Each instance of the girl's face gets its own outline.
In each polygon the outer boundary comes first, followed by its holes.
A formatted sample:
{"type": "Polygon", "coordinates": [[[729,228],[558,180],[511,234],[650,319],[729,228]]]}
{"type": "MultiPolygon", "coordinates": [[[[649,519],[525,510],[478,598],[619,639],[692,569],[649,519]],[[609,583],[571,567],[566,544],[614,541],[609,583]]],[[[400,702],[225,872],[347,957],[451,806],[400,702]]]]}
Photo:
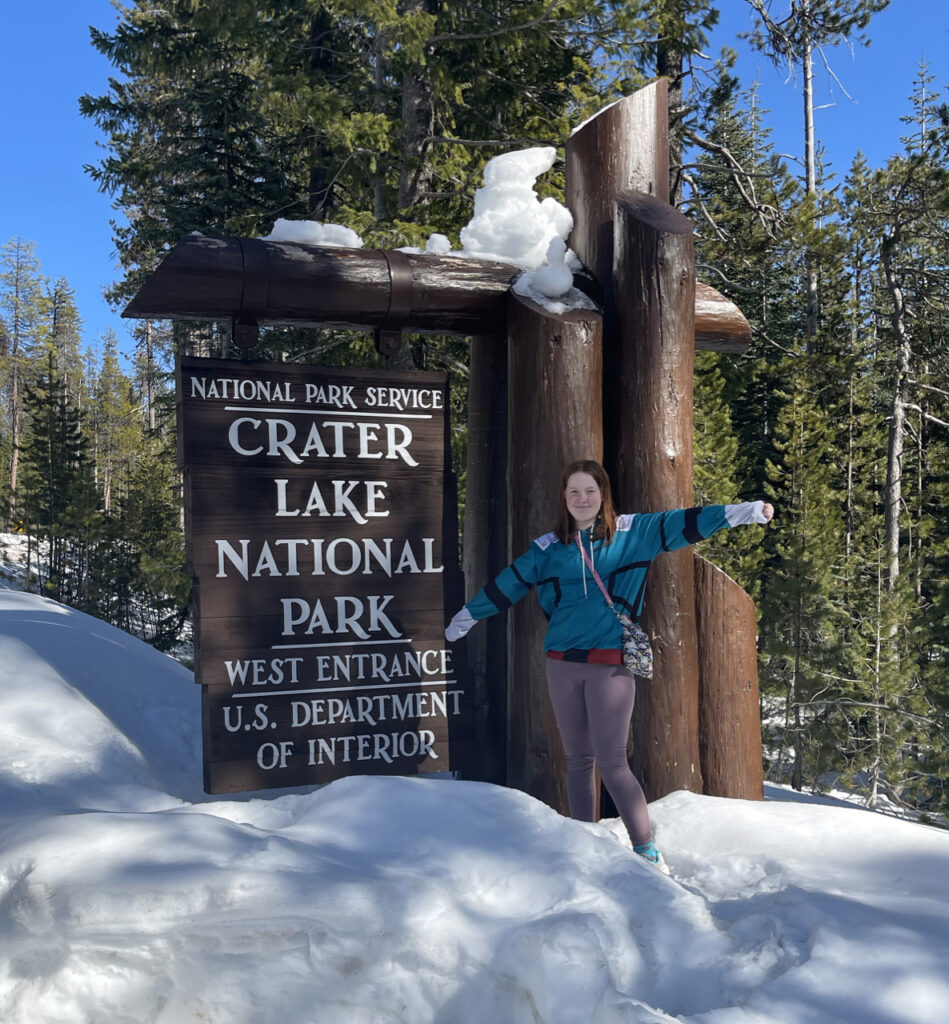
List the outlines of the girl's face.
{"type": "Polygon", "coordinates": [[[602,505],[602,495],[599,487],[593,476],[582,472],[575,472],[568,479],[564,495],[567,509],[578,529],[582,530],[587,528],[594,523],[602,505]]]}

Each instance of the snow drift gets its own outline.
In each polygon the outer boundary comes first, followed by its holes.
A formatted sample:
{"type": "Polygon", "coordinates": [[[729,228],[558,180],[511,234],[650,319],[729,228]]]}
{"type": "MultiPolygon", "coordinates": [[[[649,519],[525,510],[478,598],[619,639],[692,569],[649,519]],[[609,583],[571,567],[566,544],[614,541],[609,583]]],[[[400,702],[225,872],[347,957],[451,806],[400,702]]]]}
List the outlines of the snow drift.
{"type": "Polygon", "coordinates": [[[618,822],[572,823],[522,793],[470,782],[400,778],[351,778],[314,791],[210,799],[200,792],[200,692],[182,666],[109,626],[36,596],[2,590],[0,612],[0,1018],[6,1024],[414,1024],[491,1021],[500,1024],[643,1024],[647,1022],[933,1024],[949,1002],[949,835],[932,828],[775,790],[764,804],[676,793],[651,806],[658,838],[675,877],[666,878],[631,853],[618,822]]]}

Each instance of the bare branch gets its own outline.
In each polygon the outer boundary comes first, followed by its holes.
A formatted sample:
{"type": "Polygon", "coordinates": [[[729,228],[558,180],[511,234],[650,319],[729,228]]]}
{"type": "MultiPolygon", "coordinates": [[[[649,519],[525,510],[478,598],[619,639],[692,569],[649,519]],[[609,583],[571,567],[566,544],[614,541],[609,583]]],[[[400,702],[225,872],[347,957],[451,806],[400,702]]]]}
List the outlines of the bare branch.
{"type": "Polygon", "coordinates": [[[444,136],[430,136],[425,138],[425,143],[442,143],[472,147],[487,146],[497,147],[506,146],[520,146],[524,145],[535,146],[545,146],[556,147],[559,143],[553,140],[530,138],[486,139],[466,139],[444,136]]]}
{"type": "Polygon", "coordinates": [[[840,698],[835,700],[802,702],[792,705],[793,708],[803,709],[816,706],[849,707],[883,711],[928,724],[932,718],[918,714],[876,703],[859,701],[849,698],[840,698]]]}
{"type": "Polygon", "coordinates": [[[751,331],[757,336],[761,337],[764,341],[788,355],[795,357],[799,354],[787,348],[771,338],[768,334],[750,322],[751,331]]]}
{"type": "Polygon", "coordinates": [[[754,183],[736,158],[727,147],[693,133],[689,133],[690,140],[705,150],[721,155],[725,160],[731,172],[731,177],[744,201],[756,214],[763,228],[771,238],[775,238],[774,225],[780,222],[781,212],[769,204],[760,203],[755,193],[754,183]]]}
{"type": "Polygon", "coordinates": [[[949,428],[949,422],[944,421],[928,413],[919,406],[907,402],[906,407],[919,413],[926,421],[934,423],[943,427],[949,428]]]}
{"type": "Polygon", "coordinates": [[[728,287],[746,294],[757,294],[756,289],[741,285],[731,280],[718,268],[709,264],[699,263],[696,268],[705,270],[717,275],[728,287]]]}
{"type": "MultiPolygon", "coordinates": [[[[683,173],[683,180],[691,186],[694,199],[694,203],[698,208],[704,219],[718,238],[723,244],[727,244],[728,240],[727,237],[711,216],[706,206],[704,201],[696,188],[694,180],[690,175],[683,173]]],[[[685,204],[689,205],[691,201],[687,200],[685,204]]]]}
{"type": "Polygon", "coordinates": [[[946,397],[949,397],[949,391],[944,390],[931,385],[924,384],[916,379],[909,379],[909,384],[926,390],[940,394],[946,397]]]}

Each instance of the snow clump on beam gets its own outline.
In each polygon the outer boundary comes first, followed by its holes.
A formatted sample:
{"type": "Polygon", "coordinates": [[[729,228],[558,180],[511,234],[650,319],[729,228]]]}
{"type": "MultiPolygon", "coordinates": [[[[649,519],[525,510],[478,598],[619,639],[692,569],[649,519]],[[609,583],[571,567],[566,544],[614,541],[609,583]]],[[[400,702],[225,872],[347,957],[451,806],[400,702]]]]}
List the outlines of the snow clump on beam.
{"type": "Polygon", "coordinates": [[[364,241],[355,231],[342,225],[305,220],[301,221],[293,221],[278,217],[270,234],[263,237],[263,241],[288,242],[328,247],[364,248],[364,241]]]}

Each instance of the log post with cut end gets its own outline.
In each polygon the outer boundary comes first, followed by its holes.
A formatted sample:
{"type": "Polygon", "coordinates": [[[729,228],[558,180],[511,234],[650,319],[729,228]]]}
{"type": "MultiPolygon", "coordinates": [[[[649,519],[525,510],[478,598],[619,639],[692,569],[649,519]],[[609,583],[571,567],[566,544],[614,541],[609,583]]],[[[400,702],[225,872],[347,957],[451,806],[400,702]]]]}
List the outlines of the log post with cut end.
{"type": "MultiPolygon", "coordinates": [[[[643,513],[692,506],[692,396],[695,287],[692,223],[666,203],[645,194],[623,192],[617,200],[614,230],[614,282],[619,396],[622,413],[617,430],[616,484],[619,495],[632,498],[631,508],[643,513]]],[[[652,638],[655,657],[655,678],[638,686],[634,765],[650,800],[678,789],[702,792],[698,731],[699,699],[693,556],[689,548],[660,555],[649,571],[643,623],[652,638]]]]}
{"type": "MultiPolygon", "coordinates": [[[[602,322],[599,314],[583,309],[556,315],[525,298],[512,293],[509,305],[509,503],[511,559],[520,555],[535,539],[552,530],[562,468],[570,461],[585,458],[602,459],[602,322]]],[[[543,645],[547,622],[535,598],[528,597],[512,607],[509,624],[510,666],[508,784],[537,797],[564,814],[568,813],[564,755],[547,693],[543,645]]]]}
{"type": "Polygon", "coordinates": [[[695,559],[696,591],[696,611],[701,641],[699,651],[700,701],[700,744],[705,794],[750,799],[763,799],[763,769],[757,665],[755,608],[752,598],[720,569],[696,554],[695,559]]]}

